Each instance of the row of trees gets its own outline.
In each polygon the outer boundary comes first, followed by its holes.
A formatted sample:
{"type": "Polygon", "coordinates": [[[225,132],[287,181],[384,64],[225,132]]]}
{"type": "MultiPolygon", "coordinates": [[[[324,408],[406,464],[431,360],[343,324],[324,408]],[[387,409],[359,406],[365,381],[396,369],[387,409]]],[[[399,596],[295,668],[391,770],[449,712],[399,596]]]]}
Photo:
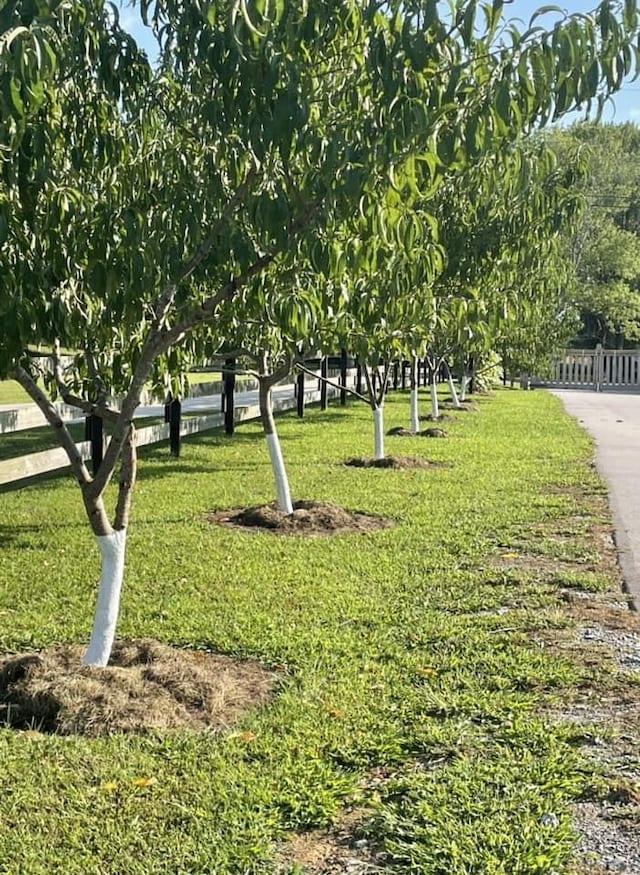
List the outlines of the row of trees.
{"type": "MultiPolygon", "coordinates": [[[[573,161],[558,165],[547,145],[528,135],[567,112],[606,98],[638,64],[638,20],[635,2],[604,2],[591,14],[566,17],[547,32],[534,17],[524,33],[504,19],[502,1],[455,0],[444,15],[434,1],[363,3],[358,0],[222,0],[140,0],[135,7],[157,36],[159,56],[154,66],[121,27],[115,7],[97,0],[9,0],[0,11],[0,245],[0,378],[13,375],[42,409],[67,453],[103,560],[98,605],[86,663],[106,665],[115,632],[136,463],[133,417],[146,383],[180,392],[188,364],[213,354],[239,352],[253,356],[260,379],[263,420],[282,509],[292,507],[270,401],[271,388],[307,351],[349,347],[361,360],[375,424],[376,455],[384,454],[382,414],[386,376],[375,386],[371,370],[397,357],[429,356],[433,375],[442,361],[460,369],[495,345],[536,353],[547,335],[550,314],[558,314],[564,272],[557,231],[576,214],[573,161]],[[91,477],[52,402],[57,396],[110,424],[112,434],[99,471],[91,477]],[[51,352],[52,367],[39,385],[32,353],[51,352]],[[104,494],[118,469],[119,482],[113,517],[108,514],[104,494]],[[62,368],[62,348],[77,351],[72,368],[62,368]]],[[[410,418],[417,429],[417,388],[410,418]]]]}

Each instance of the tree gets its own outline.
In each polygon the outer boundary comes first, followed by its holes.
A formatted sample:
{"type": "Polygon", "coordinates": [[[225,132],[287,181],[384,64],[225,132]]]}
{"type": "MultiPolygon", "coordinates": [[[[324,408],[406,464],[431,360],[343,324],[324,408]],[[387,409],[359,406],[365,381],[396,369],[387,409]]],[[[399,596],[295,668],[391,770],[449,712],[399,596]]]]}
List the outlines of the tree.
{"type": "Polygon", "coordinates": [[[589,207],[583,211],[580,223],[565,234],[565,251],[576,272],[574,304],[581,311],[583,326],[575,342],[582,345],[597,342],[607,345],[619,345],[640,340],[640,129],[632,123],[622,125],[578,124],[565,131],[555,131],[549,138],[550,143],[564,161],[570,161],[576,149],[588,163],[589,173],[578,187],[589,207]]]}
{"type": "MultiPolygon", "coordinates": [[[[142,0],[140,10],[156,29],[160,47],[158,67],[154,71],[119,25],[113,7],[99,2],[54,4],[15,0],[2,8],[0,39],[1,93],[10,95],[9,121],[0,131],[4,188],[0,206],[8,233],[0,257],[0,316],[9,328],[0,340],[0,378],[12,373],[39,403],[67,453],[103,557],[98,607],[87,663],[106,664],[115,631],[136,462],[133,417],[146,382],[168,367],[173,374],[197,347],[193,332],[215,322],[226,305],[268,271],[278,296],[291,269],[325,262],[338,279],[344,267],[332,248],[335,234],[348,249],[343,229],[359,208],[402,177],[402,194],[435,190],[445,173],[535,126],[616,87],[635,64],[633,41],[638,19],[627,3],[617,18],[609,1],[592,17],[567,19],[548,33],[535,28],[523,35],[508,27],[509,44],[497,43],[502,3],[456,2],[451,19],[441,20],[434,2],[362,5],[354,0],[266,5],[248,0],[203,4],[197,0],[142,0]],[[51,401],[57,391],[81,410],[110,422],[112,433],[100,470],[91,478],[51,401]],[[54,352],[49,398],[37,385],[29,352],[41,346],[54,352]],[[121,459],[121,476],[113,525],[103,498],[121,459]],[[64,373],[57,351],[62,345],[78,351],[70,372],[64,373]],[[113,392],[123,396],[117,410],[106,401],[113,392]],[[484,12],[486,28],[474,25],[477,12],[484,12]],[[37,46],[44,50],[51,63],[39,60],[37,46]]],[[[396,234],[397,216],[390,210],[376,220],[381,231],[396,234]]]]}

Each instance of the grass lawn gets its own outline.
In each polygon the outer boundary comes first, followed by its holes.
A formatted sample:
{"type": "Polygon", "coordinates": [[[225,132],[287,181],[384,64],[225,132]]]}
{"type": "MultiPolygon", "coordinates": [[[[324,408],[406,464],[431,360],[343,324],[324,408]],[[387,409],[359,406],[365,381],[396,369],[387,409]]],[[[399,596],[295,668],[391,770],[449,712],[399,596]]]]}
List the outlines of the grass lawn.
{"type": "Polygon", "coordinates": [[[19,383],[12,380],[0,380],[0,404],[15,404],[30,403],[31,399],[19,383]]]}
{"type": "MultiPolygon", "coordinates": [[[[572,645],[580,622],[565,594],[583,591],[606,601],[618,586],[591,534],[593,525],[607,524],[602,485],[589,465],[593,447],[555,398],[543,392],[503,391],[447,424],[448,440],[388,438],[387,452],[451,462],[451,467],[405,471],[352,469],[339,464],[347,457],[372,453],[372,418],[364,405],[278,419],[294,498],[320,499],[393,518],[396,527],[373,534],[310,539],[251,534],[210,525],[203,517],[209,510],[264,503],[274,496],[267,451],[258,424],[242,425],[232,439],[214,431],[185,441],[180,460],[169,459],[164,447],[143,450],[133,510],[119,637],[151,637],[183,647],[211,649],[281,667],[282,683],[274,702],[227,733],[86,739],[0,729],[0,872],[15,875],[240,875],[317,872],[286,838],[329,825],[359,821],[377,871],[434,875],[540,875],[567,871],[574,842],[569,805],[581,795],[599,793],[602,780],[580,746],[585,729],[548,716],[587,693],[614,693],[624,681],[615,664],[572,645]]],[[[3,495],[0,516],[0,652],[88,640],[99,564],[77,489],[69,476],[3,495]]],[[[408,424],[408,394],[395,393],[387,403],[387,427],[408,424]]],[[[625,675],[625,689],[639,680],[625,675]]]]}

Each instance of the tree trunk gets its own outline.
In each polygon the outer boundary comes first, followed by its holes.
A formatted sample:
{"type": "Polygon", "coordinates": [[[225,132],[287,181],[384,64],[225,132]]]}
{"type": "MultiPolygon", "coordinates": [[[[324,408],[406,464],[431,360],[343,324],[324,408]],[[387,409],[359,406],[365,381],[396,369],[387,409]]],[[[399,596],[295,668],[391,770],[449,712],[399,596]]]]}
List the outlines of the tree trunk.
{"type": "Polygon", "coordinates": [[[94,498],[87,496],[85,488],[85,505],[102,556],[102,565],[96,609],[90,642],[82,664],[101,667],[107,666],[111,654],[120,607],[120,597],[124,571],[127,531],[132,497],[137,475],[137,455],[135,441],[135,427],[131,424],[122,446],[119,488],[115,515],[114,530],[109,526],[101,495],[94,498]]]}
{"type": "Polygon", "coordinates": [[[384,414],[383,405],[373,408],[374,430],[375,446],[374,459],[379,460],[385,458],[384,434],[384,414]]]}
{"type": "Polygon", "coordinates": [[[102,559],[101,575],[96,609],[92,633],[88,648],[83,660],[83,665],[102,667],[106,666],[111,654],[119,612],[121,588],[123,579],[125,558],[127,530],[123,528],[106,535],[98,535],[96,538],[102,559]]]}
{"type": "Polygon", "coordinates": [[[418,434],[420,430],[419,413],[419,397],[418,374],[418,357],[413,355],[411,361],[410,390],[410,398],[411,424],[410,429],[413,434],[418,434]]]}
{"type": "Polygon", "coordinates": [[[276,486],[277,505],[280,510],[290,515],[293,514],[293,508],[288,479],[273,415],[272,406],[272,387],[268,378],[260,377],[259,395],[260,413],[267,444],[276,486]]]}
{"type": "Polygon", "coordinates": [[[466,395],[466,391],[468,383],[468,376],[465,371],[461,378],[461,383],[460,400],[464,402],[466,395]]]}
{"type": "Polygon", "coordinates": [[[450,392],[453,403],[456,409],[460,409],[461,405],[455,386],[450,368],[448,364],[446,364],[447,375],[447,379],[450,392]]]}
{"type": "Polygon", "coordinates": [[[436,376],[436,371],[434,368],[430,368],[430,387],[431,401],[432,415],[434,419],[438,419],[439,415],[439,410],[437,389],[436,376]]]}

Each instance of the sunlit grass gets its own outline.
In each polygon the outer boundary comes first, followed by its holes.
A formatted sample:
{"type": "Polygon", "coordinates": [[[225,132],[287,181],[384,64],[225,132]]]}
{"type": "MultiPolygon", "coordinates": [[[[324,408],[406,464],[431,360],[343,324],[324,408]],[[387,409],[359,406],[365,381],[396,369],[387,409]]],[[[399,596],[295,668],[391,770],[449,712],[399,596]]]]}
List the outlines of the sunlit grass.
{"type": "MultiPolygon", "coordinates": [[[[498,567],[494,560],[512,544],[546,551],[535,527],[590,514],[587,497],[602,488],[588,464],[592,452],[588,440],[549,394],[504,391],[447,424],[448,440],[388,438],[388,453],[420,455],[452,464],[445,468],[404,471],[351,469],[340,464],[351,455],[371,455],[374,432],[365,405],[278,419],[294,497],[320,499],[393,518],[396,528],[368,535],[345,535],[329,539],[280,538],[213,527],[204,518],[209,510],[269,502],[274,490],[266,447],[257,424],[242,425],[233,439],[215,431],[184,442],[182,458],[171,460],[165,445],[143,452],[134,504],[119,636],[152,637],[181,646],[212,649],[287,667],[274,704],[244,722],[242,733],[89,740],[0,731],[0,861],[9,861],[8,871],[30,875],[213,873],[233,875],[273,872],[274,844],[288,832],[328,824],[347,803],[377,810],[372,830],[387,854],[386,872],[464,875],[535,875],[562,871],[571,848],[567,807],[585,781],[564,729],[541,722],[539,706],[562,698],[583,682],[586,670],[578,661],[532,646],[531,631],[559,623],[560,585],[537,574],[498,567]],[[373,768],[388,770],[390,781],[375,788],[367,778],[373,768]],[[559,818],[557,830],[542,825],[541,816],[550,810],[559,818]],[[158,779],[145,790],[132,784],[140,776],[158,779]]],[[[97,555],[72,478],[62,478],[1,496],[0,649],[14,651],[88,639],[95,592],[97,555]]],[[[408,392],[388,399],[386,427],[408,424],[408,392]]],[[[594,586],[587,564],[573,573],[572,586],[594,586]]]]}

